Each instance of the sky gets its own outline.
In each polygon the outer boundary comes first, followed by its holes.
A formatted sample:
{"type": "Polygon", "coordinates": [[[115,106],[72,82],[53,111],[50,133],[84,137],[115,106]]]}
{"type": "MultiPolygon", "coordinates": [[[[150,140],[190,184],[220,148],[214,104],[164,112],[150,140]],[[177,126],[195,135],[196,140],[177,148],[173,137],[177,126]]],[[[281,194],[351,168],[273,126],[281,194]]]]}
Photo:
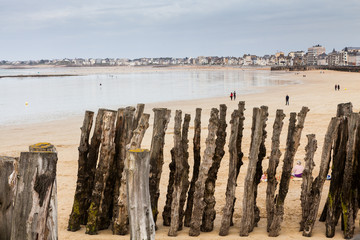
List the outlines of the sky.
{"type": "Polygon", "coordinates": [[[347,46],[360,47],[360,0],[187,0],[85,0],[0,0],[0,60],[31,60],[74,58],[120,58],[159,57],[234,56],[241,56],[248,53],[258,55],[273,54],[279,51],[286,52],[300,50],[306,51],[308,47],[321,43],[329,53],[333,48],[340,50],[347,46]]]}

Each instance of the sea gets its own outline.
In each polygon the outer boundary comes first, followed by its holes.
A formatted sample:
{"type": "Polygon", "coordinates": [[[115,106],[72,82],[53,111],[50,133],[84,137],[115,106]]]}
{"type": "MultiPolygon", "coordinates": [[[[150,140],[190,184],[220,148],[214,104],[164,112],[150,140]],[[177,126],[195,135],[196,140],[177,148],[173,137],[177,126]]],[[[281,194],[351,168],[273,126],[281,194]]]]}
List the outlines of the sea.
{"type": "Polygon", "coordinates": [[[33,77],[5,77],[10,76],[27,75],[69,73],[75,72],[70,68],[35,68],[31,69],[0,69],[0,76],[5,76],[0,79],[0,125],[15,125],[63,119],[73,116],[84,114],[85,110],[97,111],[98,108],[104,108],[115,109],[131,105],[136,106],[137,103],[149,103],[180,100],[192,100],[216,97],[224,97],[224,101],[229,99],[230,92],[235,91],[239,100],[240,95],[260,92],[262,87],[278,85],[277,86],[302,83],[288,80],[285,72],[272,72],[268,70],[235,69],[203,70],[166,70],[136,71],[116,73],[86,74],[79,76],[33,77]]]}

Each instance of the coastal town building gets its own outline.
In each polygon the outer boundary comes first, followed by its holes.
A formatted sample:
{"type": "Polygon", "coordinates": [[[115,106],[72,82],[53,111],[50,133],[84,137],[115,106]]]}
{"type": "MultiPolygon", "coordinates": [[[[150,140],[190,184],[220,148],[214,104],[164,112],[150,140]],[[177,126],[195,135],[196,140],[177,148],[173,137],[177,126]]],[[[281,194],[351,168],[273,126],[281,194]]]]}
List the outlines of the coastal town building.
{"type": "Polygon", "coordinates": [[[317,65],[318,56],[324,53],[325,53],[325,48],[318,44],[312,47],[308,48],[307,59],[307,65],[317,65]]]}

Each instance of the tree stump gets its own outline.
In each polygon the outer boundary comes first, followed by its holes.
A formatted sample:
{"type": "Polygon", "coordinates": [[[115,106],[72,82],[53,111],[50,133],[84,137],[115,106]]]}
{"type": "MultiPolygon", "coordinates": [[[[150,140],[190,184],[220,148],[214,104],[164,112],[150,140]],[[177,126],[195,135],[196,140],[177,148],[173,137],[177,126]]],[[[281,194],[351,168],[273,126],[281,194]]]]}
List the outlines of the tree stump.
{"type": "Polygon", "coordinates": [[[314,155],[317,149],[317,142],[315,138],[315,134],[308,134],[307,136],[308,140],[308,144],[305,148],[306,154],[304,161],[305,161],[305,165],[302,176],[302,180],[303,180],[301,188],[301,196],[300,201],[301,199],[302,215],[302,219],[300,223],[300,231],[304,231],[304,223],[306,220],[308,216],[309,212],[309,205],[307,205],[311,188],[312,182],[313,184],[313,179],[312,172],[315,165],[314,160],[314,155]]]}
{"type": "Polygon", "coordinates": [[[331,155],[332,145],[334,141],[340,121],[340,118],[333,117],[331,120],[326,133],[322,150],[320,169],[319,175],[316,178],[312,184],[310,193],[308,199],[309,209],[309,213],[304,225],[303,237],[304,236],[310,237],[312,232],[313,226],[314,226],[317,215],[320,202],[322,189],[328,173],[331,155]]]}
{"type": "Polygon", "coordinates": [[[202,109],[200,108],[196,108],[196,111],[194,123],[194,128],[193,149],[193,153],[194,159],[193,172],[189,190],[188,193],[187,204],[185,212],[184,222],[184,226],[189,227],[190,227],[191,216],[193,207],[193,200],[195,188],[195,184],[198,178],[199,172],[200,163],[201,159],[201,155],[200,151],[201,149],[200,145],[201,135],[201,113],[202,109]]]}
{"type": "Polygon", "coordinates": [[[204,200],[204,196],[205,182],[207,178],[209,170],[212,164],[214,153],[215,155],[215,146],[216,148],[215,139],[216,133],[218,129],[219,125],[218,109],[212,107],[208,128],[208,136],[206,140],[206,148],[203,156],[203,160],[200,166],[200,170],[198,178],[195,185],[194,202],[191,220],[190,227],[189,236],[198,236],[200,233],[200,227],[204,209],[205,205],[204,200]]]}
{"type": "Polygon", "coordinates": [[[126,156],[126,146],[130,143],[133,131],[133,126],[135,107],[126,107],[124,111],[123,122],[123,129],[120,137],[119,138],[119,152],[117,158],[117,162],[118,166],[116,176],[116,180],[119,184],[119,188],[115,191],[118,193],[118,196],[114,196],[113,211],[113,224],[112,228],[113,234],[118,235],[126,235],[128,232],[128,219],[127,200],[126,179],[126,173],[124,170],[124,163],[126,156]]]}
{"type": "MultiPolygon", "coordinates": [[[[52,216],[56,217],[56,209],[51,209],[50,202],[56,176],[57,153],[48,151],[46,152],[22,152],[20,156],[18,172],[18,180],[15,200],[12,221],[11,240],[26,239],[47,239],[55,240],[58,236],[53,234],[57,232],[57,226],[48,226],[47,224],[49,216],[49,212],[53,211],[52,216]]],[[[54,192],[56,198],[56,192],[54,192]]]]}
{"type": "Polygon", "coordinates": [[[15,200],[17,179],[18,171],[18,159],[4,156],[0,156],[0,216],[0,240],[9,240],[11,237],[11,229],[13,210],[13,205],[15,200]]]}
{"type": "Polygon", "coordinates": [[[202,219],[201,231],[205,232],[209,232],[213,230],[214,222],[216,215],[215,206],[216,202],[214,196],[218,170],[220,166],[221,161],[225,153],[224,148],[226,141],[226,126],[227,128],[226,119],[226,114],[227,108],[225,104],[220,104],[220,111],[219,126],[216,135],[216,142],[215,155],[214,153],[212,164],[208,173],[208,176],[205,183],[204,201],[205,205],[204,211],[202,219]]]}
{"type": "Polygon", "coordinates": [[[149,183],[151,203],[151,207],[155,224],[156,224],[158,212],[158,201],[160,194],[159,186],[161,177],[164,160],[163,150],[165,142],[165,135],[168,124],[170,117],[171,110],[167,110],[166,108],[153,108],[154,116],[153,132],[150,150],[150,166],[149,183]]]}
{"type": "Polygon", "coordinates": [[[238,156],[236,143],[237,143],[238,132],[239,124],[239,119],[240,115],[238,110],[234,110],[231,116],[231,120],[230,122],[231,126],[231,130],[229,144],[229,172],[226,193],[226,202],[223,211],[220,230],[219,235],[224,236],[228,235],[232,214],[233,207],[235,196],[236,185],[237,161],[237,156],[238,156]]]}
{"type": "Polygon", "coordinates": [[[276,179],[276,170],[278,166],[280,158],[282,154],[280,150],[280,136],[282,131],[283,125],[283,119],[286,117],[282,110],[277,109],[275,120],[273,126],[273,131],[271,148],[271,152],[269,160],[269,164],[267,172],[267,183],[266,200],[267,222],[267,230],[269,233],[272,219],[274,212],[274,204],[275,204],[274,200],[276,188],[278,183],[276,179]]]}
{"type": "Polygon", "coordinates": [[[99,227],[102,223],[100,220],[100,216],[104,217],[109,209],[108,203],[110,202],[104,200],[113,197],[111,196],[105,196],[106,188],[106,184],[109,177],[114,158],[115,152],[115,145],[114,141],[115,137],[115,129],[116,111],[106,110],[103,114],[101,144],[99,160],[99,163],[96,170],[95,182],[93,191],[91,199],[91,203],[88,212],[88,218],[86,228],[86,233],[92,235],[96,234],[100,227],[99,227]]]}
{"type": "Polygon", "coordinates": [[[284,209],[284,202],[287,195],[288,190],[291,176],[291,172],[293,167],[293,163],[295,155],[300,144],[301,135],[307,113],[310,110],[306,107],[302,107],[301,111],[298,114],[298,120],[296,125],[296,113],[290,113],[290,118],[288,132],[286,147],[283,163],[283,171],[281,177],[279,191],[278,195],[276,197],[276,202],[274,208],[274,212],[271,223],[269,233],[269,237],[275,237],[279,235],[281,228],[281,224],[283,219],[284,209]]]}
{"type": "Polygon", "coordinates": [[[151,208],[149,186],[149,165],[150,155],[148,150],[140,149],[131,149],[125,163],[127,190],[128,188],[127,198],[128,198],[130,229],[130,239],[135,240],[142,239],[155,240],[155,222],[154,224],[151,208]]]}
{"type": "Polygon", "coordinates": [[[79,153],[78,164],[78,171],[76,188],[74,197],[74,201],[68,224],[68,231],[76,231],[80,229],[80,224],[86,222],[87,212],[86,214],[87,209],[85,209],[85,202],[87,201],[86,196],[87,189],[86,188],[87,184],[86,180],[87,180],[88,163],[89,143],[89,138],[92,125],[94,112],[86,111],[82,127],[80,128],[81,130],[80,146],[78,148],[79,153]]]}
{"type": "Polygon", "coordinates": [[[265,109],[253,108],[253,115],[252,128],[251,141],[249,155],[249,162],[247,174],[245,180],[243,202],[243,214],[241,219],[240,230],[240,236],[248,236],[253,229],[255,225],[255,198],[255,191],[256,185],[254,181],[256,172],[258,159],[260,150],[260,146],[262,141],[263,135],[263,127],[265,123],[266,119],[265,115],[262,111],[265,109]]]}

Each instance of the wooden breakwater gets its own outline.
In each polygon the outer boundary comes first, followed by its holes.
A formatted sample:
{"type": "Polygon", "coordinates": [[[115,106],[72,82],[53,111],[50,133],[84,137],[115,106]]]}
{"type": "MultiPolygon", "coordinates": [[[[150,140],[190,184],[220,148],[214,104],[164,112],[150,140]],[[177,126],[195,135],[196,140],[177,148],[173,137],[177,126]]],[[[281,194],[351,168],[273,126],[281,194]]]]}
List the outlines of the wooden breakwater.
{"type": "Polygon", "coordinates": [[[360,72],[360,66],[272,66],[271,69],[271,71],[302,71],[321,70],[331,70],[335,71],[354,72],[360,72]]]}

